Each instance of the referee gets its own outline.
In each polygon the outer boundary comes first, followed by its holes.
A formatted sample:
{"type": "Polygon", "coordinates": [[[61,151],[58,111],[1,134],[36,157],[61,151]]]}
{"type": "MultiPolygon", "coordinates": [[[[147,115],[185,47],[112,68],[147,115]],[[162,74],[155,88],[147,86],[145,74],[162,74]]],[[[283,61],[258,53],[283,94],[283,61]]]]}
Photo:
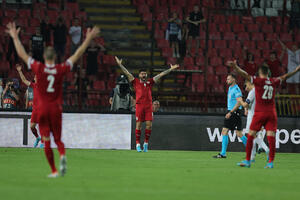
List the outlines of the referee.
{"type": "Polygon", "coordinates": [[[241,105],[238,100],[238,99],[242,99],[242,93],[239,87],[236,83],[236,76],[233,74],[229,74],[227,77],[227,85],[229,86],[227,98],[227,114],[225,115],[224,124],[222,131],[222,148],[221,153],[215,156],[212,157],[215,158],[226,158],[226,154],[228,143],[228,131],[231,130],[233,134],[234,130],[236,130],[236,132],[237,136],[241,139],[244,145],[246,145],[247,141],[247,137],[242,135],[242,119],[241,121],[242,109],[241,105]]]}

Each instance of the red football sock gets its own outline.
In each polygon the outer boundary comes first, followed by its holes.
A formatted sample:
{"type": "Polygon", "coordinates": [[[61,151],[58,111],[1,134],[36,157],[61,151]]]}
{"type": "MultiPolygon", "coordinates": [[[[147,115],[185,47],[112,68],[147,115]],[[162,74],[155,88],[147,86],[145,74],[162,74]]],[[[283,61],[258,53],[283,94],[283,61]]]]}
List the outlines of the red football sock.
{"type": "Polygon", "coordinates": [[[248,135],[246,147],[246,160],[250,161],[251,154],[252,150],[254,137],[252,135],[248,135]]]}
{"type": "Polygon", "coordinates": [[[57,148],[59,152],[60,156],[66,155],[65,154],[65,150],[64,143],[60,140],[55,140],[55,142],[57,146],[57,148]]]}
{"type": "Polygon", "coordinates": [[[151,135],[151,131],[153,130],[146,129],[145,132],[145,138],[144,142],[147,143],[148,143],[149,139],[151,135]]]}
{"type": "Polygon", "coordinates": [[[54,161],[54,155],[52,150],[50,146],[50,141],[45,141],[45,145],[44,149],[46,157],[51,168],[52,172],[53,173],[57,172],[54,161]]]}
{"type": "Polygon", "coordinates": [[[137,130],[136,128],[135,132],[136,140],[136,144],[140,144],[141,130],[137,130]]]}
{"type": "Polygon", "coordinates": [[[34,126],[32,129],[31,127],[31,130],[34,136],[37,138],[39,137],[37,130],[34,126]]]}
{"type": "Polygon", "coordinates": [[[268,141],[269,145],[269,150],[270,148],[269,155],[269,162],[273,162],[273,161],[275,157],[275,148],[276,150],[275,145],[275,136],[267,136],[268,141]]]}

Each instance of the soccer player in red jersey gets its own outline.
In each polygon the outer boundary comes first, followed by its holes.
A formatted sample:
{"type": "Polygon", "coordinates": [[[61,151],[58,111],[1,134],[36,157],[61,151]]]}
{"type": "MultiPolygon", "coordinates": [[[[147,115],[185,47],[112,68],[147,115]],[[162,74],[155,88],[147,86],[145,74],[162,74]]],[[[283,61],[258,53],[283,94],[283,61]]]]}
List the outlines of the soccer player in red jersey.
{"type": "Polygon", "coordinates": [[[95,27],[92,29],[87,29],[86,38],[82,44],[70,58],[65,62],[61,64],[55,64],[56,54],[53,47],[49,47],[45,48],[43,58],[44,56],[45,63],[37,62],[27,54],[19,39],[20,28],[16,29],[15,23],[8,23],[6,31],[12,38],[18,54],[24,62],[27,62],[28,68],[33,70],[37,78],[38,113],[39,129],[46,147],[44,148],[47,159],[51,168],[52,172],[48,177],[52,178],[58,177],[58,173],[55,165],[53,152],[50,146],[50,131],[52,133],[60,155],[60,172],[63,177],[66,171],[66,160],[64,144],[61,140],[62,120],[62,89],[63,79],[66,73],[70,71],[74,63],[80,58],[87,48],[92,40],[100,33],[99,28],[95,27]]]}
{"type": "Polygon", "coordinates": [[[251,76],[237,65],[236,61],[228,61],[227,65],[233,68],[242,76],[247,80],[249,80],[254,84],[255,88],[255,93],[256,103],[255,110],[248,137],[246,148],[246,160],[238,163],[239,166],[246,167],[250,167],[250,162],[251,152],[253,144],[253,140],[257,132],[261,130],[263,125],[267,132],[267,137],[269,145],[270,150],[267,164],[265,168],[273,168],[273,162],[275,155],[275,136],[277,128],[277,116],[275,104],[275,91],[276,87],[280,85],[282,81],[284,81],[289,78],[296,74],[300,69],[300,65],[292,72],[286,74],[279,77],[273,78],[268,77],[269,72],[269,68],[266,66],[261,66],[258,71],[258,77],[255,76],[251,76]]]}
{"type": "MultiPolygon", "coordinates": [[[[34,144],[34,148],[36,148],[41,140],[41,139],[38,134],[36,127],[36,126],[38,123],[38,112],[37,114],[38,108],[37,110],[38,105],[37,92],[36,75],[34,78],[34,82],[31,82],[27,80],[22,72],[22,66],[18,64],[17,63],[16,68],[22,81],[26,86],[27,84],[28,90],[26,91],[27,99],[26,98],[27,102],[26,108],[30,108],[31,106],[32,110],[31,119],[30,128],[33,134],[36,138],[36,140],[34,144]]],[[[43,146],[43,141],[41,144],[41,149],[43,146]]]]}
{"type": "Polygon", "coordinates": [[[141,131],[142,122],[146,122],[145,138],[143,148],[144,152],[148,152],[148,144],[151,133],[152,127],[153,114],[152,109],[152,86],[156,83],[164,76],[168,74],[179,67],[179,65],[171,65],[170,69],[164,71],[152,78],[148,79],[147,73],[146,69],[141,69],[139,72],[139,78],[135,78],[122,64],[122,59],[115,58],[117,63],[128,79],[132,83],[136,93],[136,129],[135,133],[136,137],[136,148],[138,152],[142,151],[140,143],[141,131]]]}

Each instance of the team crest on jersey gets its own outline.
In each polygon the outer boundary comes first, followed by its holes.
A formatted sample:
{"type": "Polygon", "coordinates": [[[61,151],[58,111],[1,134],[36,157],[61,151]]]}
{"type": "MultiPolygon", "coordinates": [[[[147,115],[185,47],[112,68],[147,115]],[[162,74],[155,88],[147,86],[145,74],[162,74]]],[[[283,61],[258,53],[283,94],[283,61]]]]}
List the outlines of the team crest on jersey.
{"type": "Polygon", "coordinates": [[[270,80],[266,80],[265,83],[267,84],[271,84],[270,80]]]}

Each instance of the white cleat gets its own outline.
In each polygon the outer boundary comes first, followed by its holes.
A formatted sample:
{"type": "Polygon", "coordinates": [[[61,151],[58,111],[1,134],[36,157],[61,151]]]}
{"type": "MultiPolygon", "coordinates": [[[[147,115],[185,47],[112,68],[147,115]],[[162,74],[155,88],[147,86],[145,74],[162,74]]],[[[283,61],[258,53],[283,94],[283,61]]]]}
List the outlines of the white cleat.
{"type": "Polygon", "coordinates": [[[59,176],[58,172],[54,172],[56,173],[52,173],[48,175],[48,178],[55,178],[59,177],[59,176]]]}
{"type": "Polygon", "coordinates": [[[60,161],[60,175],[63,176],[65,175],[67,169],[67,165],[66,156],[61,156],[60,161]]]}

